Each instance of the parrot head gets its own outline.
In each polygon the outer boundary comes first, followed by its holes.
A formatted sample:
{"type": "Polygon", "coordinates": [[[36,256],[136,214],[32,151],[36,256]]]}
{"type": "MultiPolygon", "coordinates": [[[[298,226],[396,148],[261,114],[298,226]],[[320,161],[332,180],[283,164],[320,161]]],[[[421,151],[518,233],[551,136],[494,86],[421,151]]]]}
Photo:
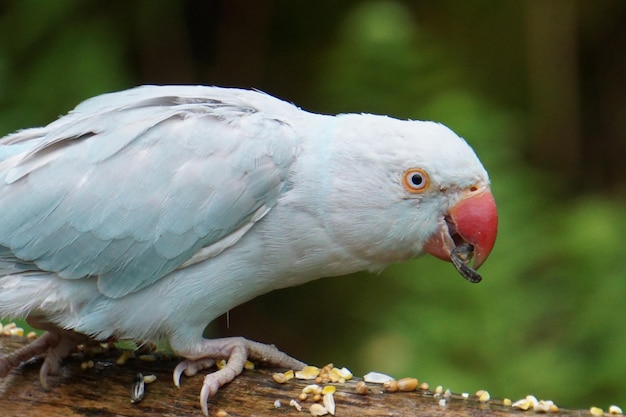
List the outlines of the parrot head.
{"type": "Polygon", "coordinates": [[[453,263],[459,273],[471,282],[478,282],[482,279],[476,271],[485,261],[493,248],[497,233],[498,215],[487,172],[471,147],[450,129],[440,123],[419,121],[404,121],[382,116],[368,115],[341,115],[351,130],[345,129],[342,138],[348,146],[334,153],[333,158],[343,167],[337,170],[342,176],[335,176],[333,201],[346,203],[341,210],[328,211],[337,213],[337,229],[343,231],[337,239],[346,241],[343,247],[350,247],[360,258],[386,262],[400,262],[426,253],[453,263]],[[378,227],[371,227],[374,218],[378,227]],[[346,214],[352,220],[346,224],[346,214]]]}

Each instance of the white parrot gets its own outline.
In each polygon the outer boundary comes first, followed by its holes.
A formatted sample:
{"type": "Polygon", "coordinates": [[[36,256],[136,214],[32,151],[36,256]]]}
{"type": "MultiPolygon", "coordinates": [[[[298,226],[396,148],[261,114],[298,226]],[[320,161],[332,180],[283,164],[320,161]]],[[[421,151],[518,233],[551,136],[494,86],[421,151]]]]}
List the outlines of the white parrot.
{"type": "Polygon", "coordinates": [[[318,115],[257,91],[199,86],[145,86],[91,98],[46,127],[23,130],[0,139],[0,317],[25,317],[31,325],[48,332],[17,352],[0,358],[0,377],[30,357],[47,353],[39,377],[45,387],[48,374],[57,371],[61,360],[88,338],[99,340],[167,341],[175,353],[184,359],[173,372],[176,386],[183,371],[190,376],[224,358],[228,366],[205,376],[200,400],[203,413],[208,415],[208,398],[241,372],[247,358],[286,368],[301,368],[304,364],[273,347],[241,338],[205,340],[202,332],[209,322],[230,309],[261,294],[324,277],[343,275],[364,270],[379,272],[389,264],[414,258],[426,252],[453,262],[461,274],[475,283],[481,279],[475,271],[486,259],[496,240],[497,214],[486,171],[468,144],[442,124],[365,114],[318,115]]]}

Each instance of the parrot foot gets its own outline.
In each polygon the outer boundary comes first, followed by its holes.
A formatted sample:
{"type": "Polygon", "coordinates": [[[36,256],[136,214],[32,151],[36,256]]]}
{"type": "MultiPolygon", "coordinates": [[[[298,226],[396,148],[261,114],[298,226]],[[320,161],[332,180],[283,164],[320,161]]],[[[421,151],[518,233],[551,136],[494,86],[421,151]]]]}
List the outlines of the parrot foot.
{"type": "Polygon", "coordinates": [[[235,379],[243,371],[246,360],[257,361],[273,366],[294,369],[302,369],[306,364],[287,355],[274,346],[248,340],[244,338],[235,337],[210,340],[203,340],[201,345],[193,355],[185,355],[180,352],[181,356],[194,357],[199,359],[187,359],[180,363],[174,370],[173,377],[175,385],[179,387],[181,374],[192,376],[201,370],[213,366],[216,360],[227,359],[226,365],[222,368],[205,376],[200,395],[200,404],[204,415],[208,416],[208,399],[216,394],[219,388],[235,379]]]}
{"type": "Polygon", "coordinates": [[[58,332],[52,331],[48,331],[27,345],[8,355],[0,357],[0,377],[4,377],[14,368],[18,366],[23,362],[31,359],[36,356],[43,354],[47,352],[44,362],[41,367],[39,375],[40,382],[44,389],[49,389],[47,378],[49,374],[54,374],[58,373],[61,361],[68,356],[71,352],[75,350],[78,342],[75,334],[63,331],[58,332]]]}

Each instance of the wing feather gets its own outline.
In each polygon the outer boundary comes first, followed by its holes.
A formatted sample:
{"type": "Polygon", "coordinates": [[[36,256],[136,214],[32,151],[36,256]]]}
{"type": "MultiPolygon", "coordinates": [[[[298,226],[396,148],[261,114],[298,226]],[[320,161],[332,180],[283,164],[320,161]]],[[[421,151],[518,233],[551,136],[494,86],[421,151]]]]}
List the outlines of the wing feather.
{"type": "Polygon", "coordinates": [[[26,130],[0,140],[0,145],[19,146],[21,154],[6,152],[12,159],[0,162],[0,244],[12,253],[1,258],[4,266],[13,255],[17,270],[31,264],[69,279],[97,276],[99,289],[108,297],[120,297],[145,287],[177,268],[213,256],[234,243],[275,204],[286,188],[289,168],[297,154],[297,137],[288,124],[274,113],[298,111],[295,107],[260,93],[207,87],[143,87],[91,99],[78,106],[73,112],[44,128],[26,130]],[[33,144],[26,152],[23,148],[26,143],[33,144]]]}

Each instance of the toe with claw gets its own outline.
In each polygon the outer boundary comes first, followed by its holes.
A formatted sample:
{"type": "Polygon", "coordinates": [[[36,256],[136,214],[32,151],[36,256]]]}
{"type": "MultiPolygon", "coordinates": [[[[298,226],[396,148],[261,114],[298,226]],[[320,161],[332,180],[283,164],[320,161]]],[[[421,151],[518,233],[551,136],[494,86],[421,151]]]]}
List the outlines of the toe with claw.
{"type": "Polygon", "coordinates": [[[236,337],[230,338],[207,340],[203,340],[198,348],[191,354],[183,352],[176,352],[180,355],[188,358],[176,366],[173,375],[174,384],[180,387],[180,378],[183,373],[188,376],[194,375],[201,370],[214,366],[216,360],[225,359],[227,362],[225,366],[218,370],[205,376],[200,394],[200,403],[203,413],[208,417],[208,400],[217,393],[219,388],[235,379],[243,370],[247,360],[261,362],[268,365],[292,369],[300,369],[307,365],[287,355],[273,345],[269,345],[236,337]]]}

